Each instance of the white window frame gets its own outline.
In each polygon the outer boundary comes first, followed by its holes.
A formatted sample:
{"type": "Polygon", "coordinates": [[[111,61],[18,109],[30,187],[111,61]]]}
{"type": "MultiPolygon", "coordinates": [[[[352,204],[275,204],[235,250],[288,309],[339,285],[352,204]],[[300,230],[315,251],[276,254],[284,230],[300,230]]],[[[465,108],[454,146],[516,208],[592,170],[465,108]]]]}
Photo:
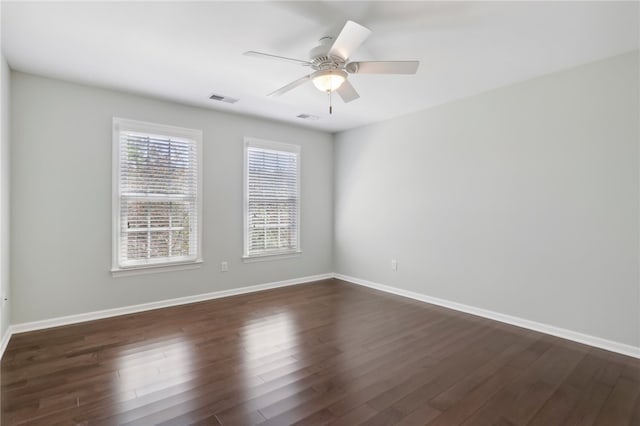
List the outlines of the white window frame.
{"type": "Polygon", "coordinates": [[[243,225],[243,262],[250,262],[276,260],[286,258],[297,257],[302,253],[301,244],[301,176],[302,158],[301,147],[298,145],[267,140],[251,137],[244,137],[244,151],[243,155],[244,159],[244,194],[243,199],[244,203],[243,210],[244,221],[243,225]],[[296,213],[297,217],[296,226],[296,248],[285,250],[271,250],[258,253],[249,253],[248,204],[249,197],[248,188],[249,178],[248,174],[249,170],[248,165],[248,151],[250,147],[276,151],[281,151],[293,153],[297,155],[296,196],[297,196],[296,213]]]}
{"type": "Polygon", "coordinates": [[[202,211],[202,131],[199,130],[113,117],[112,148],[112,267],[111,272],[114,277],[197,268],[201,266],[202,260],[202,224],[203,220],[202,211]],[[130,131],[170,137],[192,139],[196,144],[197,181],[196,202],[196,218],[195,229],[196,242],[195,246],[196,254],[187,259],[169,260],[163,259],[158,261],[138,262],[134,264],[122,264],[120,256],[121,240],[121,221],[120,210],[121,206],[120,185],[120,135],[121,131],[130,131]]]}

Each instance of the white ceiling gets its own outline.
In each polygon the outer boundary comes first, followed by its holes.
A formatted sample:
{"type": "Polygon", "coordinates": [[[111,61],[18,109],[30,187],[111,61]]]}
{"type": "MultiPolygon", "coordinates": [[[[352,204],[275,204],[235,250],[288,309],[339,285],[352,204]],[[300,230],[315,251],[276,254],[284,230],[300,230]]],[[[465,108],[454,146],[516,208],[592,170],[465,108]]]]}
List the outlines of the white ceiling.
{"type": "Polygon", "coordinates": [[[309,2],[168,2],[42,3],[2,1],[2,49],[11,69],[174,100],[183,103],[276,119],[331,132],[338,131],[397,116],[559,70],[639,48],[639,2],[631,2],[309,2]],[[254,50],[306,60],[321,36],[336,35],[348,18],[372,29],[372,35],[350,59],[355,60],[421,60],[416,76],[351,75],[350,80],[362,97],[346,105],[336,95],[333,116],[328,114],[328,98],[309,83],[278,98],[266,97],[268,93],[308,73],[308,69],[294,64],[242,56],[243,51],[254,50]],[[212,92],[240,99],[234,105],[208,100],[212,92]],[[302,112],[319,116],[318,121],[305,121],[295,117],[302,112]]]}

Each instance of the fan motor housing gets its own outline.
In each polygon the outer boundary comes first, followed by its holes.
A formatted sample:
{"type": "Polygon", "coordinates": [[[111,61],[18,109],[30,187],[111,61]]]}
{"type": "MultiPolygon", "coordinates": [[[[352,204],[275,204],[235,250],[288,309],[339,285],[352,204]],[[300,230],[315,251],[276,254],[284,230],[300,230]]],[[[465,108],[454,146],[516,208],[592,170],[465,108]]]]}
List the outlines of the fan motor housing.
{"type": "Polygon", "coordinates": [[[333,40],[331,37],[325,37],[319,40],[321,44],[310,50],[309,55],[312,66],[315,70],[337,69],[341,69],[345,66],[346,58],[328,54],[333,40]]]}
{"type": "Polygon", "coordinates": [[[341,58],[334,56],[327,55],[317,56],[318,57],[311,58],[312,68],[317,70],[336,69],[340,69],[344,67],[345,61],[341,58]]]}

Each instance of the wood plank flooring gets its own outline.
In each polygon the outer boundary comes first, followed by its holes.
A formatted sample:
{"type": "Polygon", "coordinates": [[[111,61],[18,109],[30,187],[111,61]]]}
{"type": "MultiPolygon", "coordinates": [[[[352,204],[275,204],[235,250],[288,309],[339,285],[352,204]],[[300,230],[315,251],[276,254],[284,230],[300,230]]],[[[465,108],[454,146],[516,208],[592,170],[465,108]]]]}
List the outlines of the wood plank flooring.
{"type": "Polygon", "coordinates": [[[2,425],[279,425],[555,425],[640,425],[640,360],[616,354],[515,327],[334,280],[318,282],[22,334],[13,336],[2,361],[2,425]]]}

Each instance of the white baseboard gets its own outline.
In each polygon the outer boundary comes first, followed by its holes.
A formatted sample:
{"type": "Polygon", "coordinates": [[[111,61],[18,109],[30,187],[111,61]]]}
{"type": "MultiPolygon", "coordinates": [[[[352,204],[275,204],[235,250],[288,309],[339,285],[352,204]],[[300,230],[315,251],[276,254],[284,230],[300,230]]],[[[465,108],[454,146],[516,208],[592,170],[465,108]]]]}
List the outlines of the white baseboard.
{"type": "Polygon", "coordinates": [[[333,273],[310,276],[256,285],[189,296],[154,302],[91,312],[54,318],[31,322],[15,324],[9,327],[10,334],[14,334],[38,330],[106,318],[123,315],[142,312],[150,310],[162,308],[221,298],[271,289],[299,284],[308,283],[325,279],[333,278],[333,273]]]}
{"type": "Polygon", "coordinates": [[[162,308],[192,303],[294,285],[303,284],[330,278],[336,278],[359,285],[424,302],[498,321],[566,339],[640,359],[640,347],[633,346],[533,321],[430,296],[377,283],[358,278],[335,273],[323,274],[232,289],[124,307],[104,310],[25,323],[11,324],[0,342],[0,360],[4,353],[10,338],[14,334],[89,321],[162,308]]]}
{"type": "Polygon", "coordinates": [[[558,327],[504,314],[455,302],[428,296],[423,294],[410,291],[357,278],[336,273],[333,277],[349,282],[374,289],[424,302],[479,316],[558,337],[607,350],[636,358],[640,358],[640,347],[625,344],[593,336],[558,327]]]}
{"type": "Polygon", "coordinates": [[[5,350],[12,335],[11,328],[9,326],[2,337],[2,339],[0,342],[0,360],[1,360],[5,350]]]}

